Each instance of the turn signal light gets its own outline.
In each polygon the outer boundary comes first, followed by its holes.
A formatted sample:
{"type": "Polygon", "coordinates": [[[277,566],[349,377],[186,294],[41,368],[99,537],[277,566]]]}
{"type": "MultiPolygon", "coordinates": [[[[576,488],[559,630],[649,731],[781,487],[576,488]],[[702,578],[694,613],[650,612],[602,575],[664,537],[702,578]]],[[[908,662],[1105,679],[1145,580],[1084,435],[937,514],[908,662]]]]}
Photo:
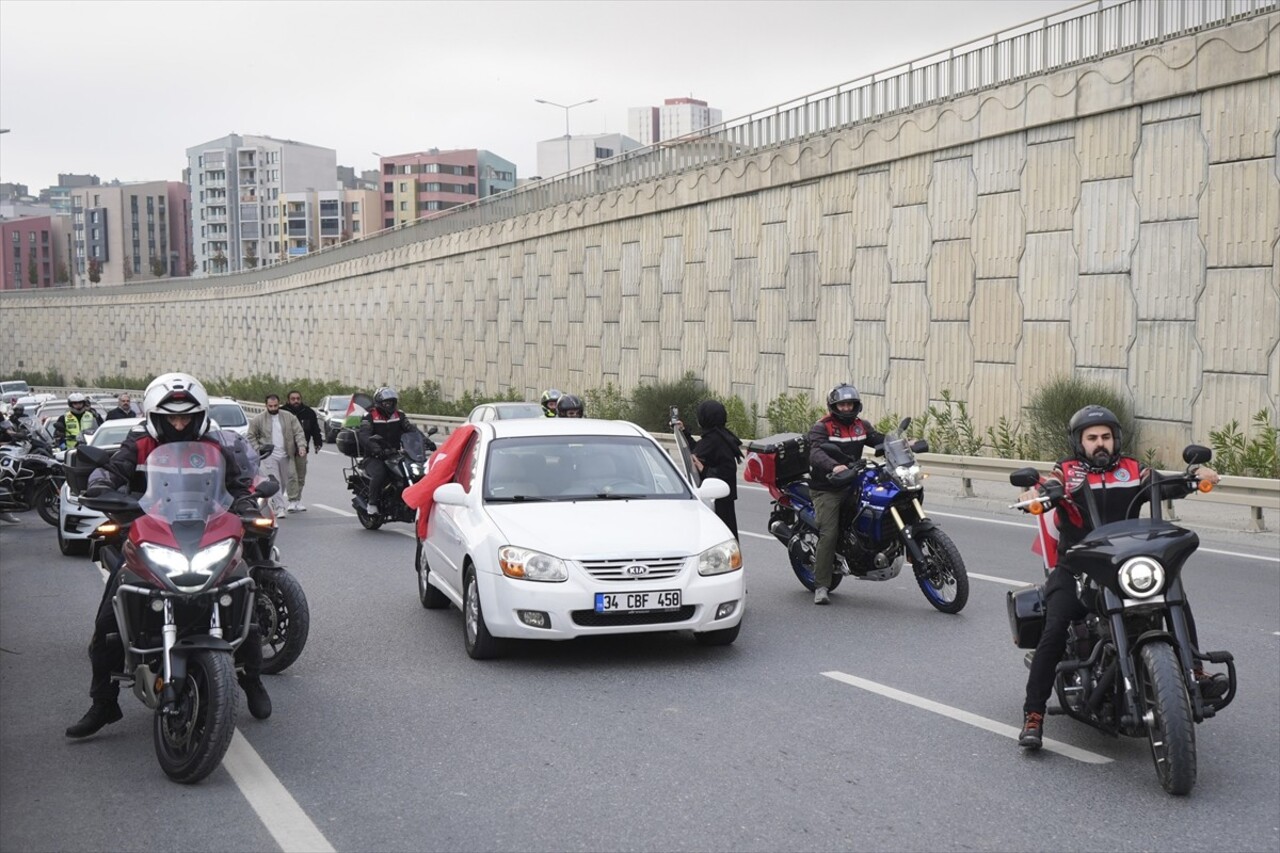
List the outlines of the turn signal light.
{"type": "Polygon", "coordinates": [[[1207,480],[1199,480],[1197,488],[1202,493],[1207,493],[1212,491],[1214,487],[1213,483],[1207,480]]]}
{"type": "Polygon", "coordinates": [[[1028,509],[1029,513],[1033,515],[1039,515],[1044,513],[1046,508],[1044,504],[1038,501],[1029,504],[1028,509]]]}
{"type": "Polygon", "coordinates": [[[120,528],[118,524],[111,522],[106,522],[100,525],[94,530],[95,534],[105,536],[112,535],[119,532],[120,528]]]}
{"type": "Polygon", "coordinates": [[[260,518],[255,518],[253,522],[254,526],[262,528],[269,528],[274,526],[274,519],[267,517],[258,517],[260,518]]]}

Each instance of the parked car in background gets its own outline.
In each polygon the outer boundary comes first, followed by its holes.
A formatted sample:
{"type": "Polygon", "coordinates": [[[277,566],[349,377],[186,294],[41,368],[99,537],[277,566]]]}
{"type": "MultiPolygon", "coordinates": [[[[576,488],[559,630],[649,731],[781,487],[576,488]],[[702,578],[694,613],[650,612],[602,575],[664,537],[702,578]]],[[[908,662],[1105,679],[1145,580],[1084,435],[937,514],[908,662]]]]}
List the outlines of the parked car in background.
{"type": "Polygon", "coordinates": [[[333,443],[336,438],[337,432],[344,427],[344,420],[353,395],[331,395],[322,398],[314,408],[326,443],[333,443]]]}
{"type": "Polygon", "coordinates": [[[479,422],[467,445],[460,449],[454,480],[437,487],[415,558],[420,602],[428,609],[446,608],[451,602],[463,612],[464,648],[473,659],[499,655],[508,639],[562,640],[587,635],[690,630],[701,644],[722,645],[736,640],[743,615],[745,584],[739,543],[707,504],[728,494],[729,484],[709,477],[696,491],[650,434],[629,422],[591,419],[565,421],[540,417],[479,422]]]}
{"type": "Polygon", "coordinates": [[[243,409],[238,402],[232,399],[223,397],[211,397],[210,402],[210,414],[213,420],[220,428],[246,436],[248,431],[248,419],[243,409]]]}
{"type": "Polygon", "coordinates": [[[538,403],[528,402],[496,402],[477,405],[467,416],[467,422],[475,423],[496,420],[545,417],[542,407],[538,403]]]}
{"type": "MultiPolygon", "coordinates": [[[[69,450],[64,461],[68,477],[61,487],[59,521],[57,527],[57,535],[60,552],[65,555],[84,555],[89,553],[89,536],[98,525],[106,521],[105,515],[79,505],[78,497],[83,484],[77,482],[76,449],[69,450]]],[[[89,434],[87,440],[89,445],[113,452],[123,442],[129,431],[144,421],[140,418],[109,420],[89,434]]]]}
{"type": "Polygon", "coordinates": [[[66,413],[69,409],[64,396],[63,398],[48,401],[39,405],[34,414],[34,421],[37,426],[42,427],[51,422],[58,417],[66,413]]]}
{"type": "Polygon", "coordinates": [[[0,403],[12,405],[17,399],[31,394],[31,390],[26,380],[0,380],[0,403]]]}

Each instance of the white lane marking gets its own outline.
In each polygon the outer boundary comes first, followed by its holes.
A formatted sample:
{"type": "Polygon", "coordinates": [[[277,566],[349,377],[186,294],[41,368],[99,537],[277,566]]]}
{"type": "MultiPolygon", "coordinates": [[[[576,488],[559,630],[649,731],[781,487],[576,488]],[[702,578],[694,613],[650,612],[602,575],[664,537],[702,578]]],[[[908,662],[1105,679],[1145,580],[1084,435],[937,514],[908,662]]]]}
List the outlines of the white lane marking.
{"type": "Polygon", "coordinates": [[[1280,558],[1236,552],[1207,548],[1198,548],[1198,553],[1210,553],[1269,562],[1280,563],[1280,558]]]}
{"type": "MultiPolygon", "coordinates": [[[[322,504],[311,504],[316,508],[325,510],[346,517],[357,517],[355,512],[345,510],[322,504]]],[[[381,528],[387,532],[403,535],[416,540],[416,531],[393,528],[385,528],[381,528]]],[[[768,539],[773,537],[764,537],[768,539]]]]}
{"type": "Polygon", "coordinates": [[[328,841],[241,733],[237,729],[222,763],[244,796],[284,853],[315,851],[319,853],[335,853],[335,849],[328,841]]]}
{"type": "Polygon", "coordinates": [[[738,534],[767,540],[776,541],[776,537],[767,534],[763,534],[740,530],[738,534]]]}
{"type": "Polygon", "coordinates": [[[1029,586],[1034,585],[1032,582],[1008,579],[994,576],[969,572],[968,578],[986,581],[1017,587],[1029,586]]]}
{"type": "MultiPolygon", "coordinates": [[[[888,698],[932,712],[1014,740],[1018,739],[1020,732],[1019,728],[982,717],[978,715],[871,681],[837,671],[821,672],[825,677],[884,696],[888,698]]],[[[1113,759],[1045,737],[1043,744],[1044,749],[1089,764],[1110,764],[1113,759]]]]}

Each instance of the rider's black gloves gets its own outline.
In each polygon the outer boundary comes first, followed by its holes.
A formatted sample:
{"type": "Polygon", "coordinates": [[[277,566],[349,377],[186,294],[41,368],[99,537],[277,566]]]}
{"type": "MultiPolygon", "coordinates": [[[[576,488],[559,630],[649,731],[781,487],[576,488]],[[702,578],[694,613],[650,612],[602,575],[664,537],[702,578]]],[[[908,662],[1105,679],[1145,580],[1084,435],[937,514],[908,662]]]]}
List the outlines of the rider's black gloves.
{"type": "Polygon", "coordinates": [[[1044,481],[1040,488],[1043,494],[1049,498],[1051,502],[1056,503],[1064,498],[1065,494],[1065,490],[1063,484],[1059,481],[1054,479],[1044,481]]]}

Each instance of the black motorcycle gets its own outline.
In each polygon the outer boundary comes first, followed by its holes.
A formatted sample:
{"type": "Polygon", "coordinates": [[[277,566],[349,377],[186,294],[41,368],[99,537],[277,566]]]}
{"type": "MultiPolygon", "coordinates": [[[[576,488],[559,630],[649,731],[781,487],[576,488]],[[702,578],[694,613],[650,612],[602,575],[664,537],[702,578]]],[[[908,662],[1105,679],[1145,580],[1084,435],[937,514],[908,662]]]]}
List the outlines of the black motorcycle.
{"type": "Polygon", "coordinates": [[[57,458],[59,453],[47,438],[37,431],[24,433],[23,441],[0,449],[0,511],[21,512],[34,509],[43,520],[56,527],[59,523],[60,505],[60,491],[65,478],[61,461],[57,458]]]}
{"type": "MultiPolygon", "coordinates": [[[[1095,504],[1086,501],[1095,527],[1081,542],[1059,555],[1058,569],[1076,574],[1080,599],[1090,614],[1071,626],[1065,659],[1056,666],[1055,691],[1062,713],[1109,734],[1148,738],[1160,785],[1170,794],[1188,794],[1196,781],[1195,726],[1228,706],[1236,695],[1237,679],[1232,655],[1226,651],[1203,652],[1192,644],[1187,625],[1187,598],[1179,575],[1200,541],[1195,533],[1162,520],[1161,485],[1181,480],[1206,493],[1213,485],[1197,479],[1193,467],[1210,461],[1210,449],[1192,444],[1183,451],[1187,471],[1167,476],[1151,470],[1149,490],[1151,517],[1101,524],[1095,504]],[[1229,688],[1223,696],[1213,699],[1203,696],[1193,672],[1202,661],[1228,666],[1229,688]]],[[[1044,627],[1043,586],[1008,592],[1007,604],[1016,646],[1034,650],[1044,627]]],[[[1013,505],[1038,515],[1052,508],[1059,496],[1042,496],[1013,505]]],[[[1025,489],[1036,486],[1040,477],[1034,469],[1022,468],[1010,475],[1011,484],[1025,489]]]]}
{"type": "Polygon", "coordinates": [[[355,430],[345,429],[338,433],[336,445],[351,461],[351,466],[343,469],[348,489],[353,493],[352,505],[362,526],[366,529],[375,530],[387,522],[414,522],[417,512],[405,504],[401,495],[403,489],[419,481],[425,473],[428,454],[438,449],[429,437],[439,432],[436,426],[428,428],[426,436],[416,429],[402,434],[399,448],[380,451],[373,448],[363,447],[355,430]],[[370,513],[367,508],[370,501],[370,479],[364,468],[364,461],[369,458],[378,458],[386,465],[390,473],[381,493],[377,498],[378,513],[370,513]]]}

